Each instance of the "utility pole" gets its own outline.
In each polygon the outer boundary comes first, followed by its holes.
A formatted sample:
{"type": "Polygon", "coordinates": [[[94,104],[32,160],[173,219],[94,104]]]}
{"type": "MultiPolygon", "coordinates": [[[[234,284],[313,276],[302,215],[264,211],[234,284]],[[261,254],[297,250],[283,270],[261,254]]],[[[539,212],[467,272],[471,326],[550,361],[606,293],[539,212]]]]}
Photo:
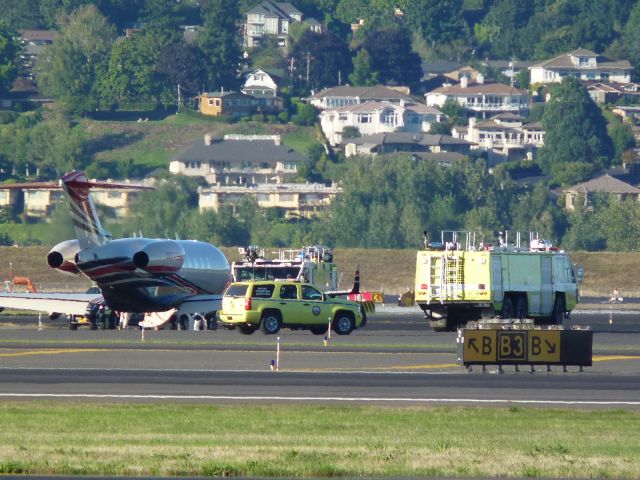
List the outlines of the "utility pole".
{"type": "Polygon", "coordinates": [[[178,101],[177,106],[177,110],[176,114],[179,113],[181,101],[181,96],[180,85],[178,82],[177,89],[178,101]]]}
{"type": "Polygon", "coordinates": [[[310,52],[307,52],[306,55],[306,84],[307,88],[309,87],[310,67],[310,60],[311,62],[310,52]]]}
{"type": "Polygon", "coordinates": [[[293,88],[293,82],[294,62],[294,57],[291,57],[290,59],[289,72],[289,87],[290,93],[293,88]]]}
{"type": "Polygon", "coordinates": [[[339,70],[338,73],[338,84],[340,87],[341,83],[341,70],[339,70]]]}

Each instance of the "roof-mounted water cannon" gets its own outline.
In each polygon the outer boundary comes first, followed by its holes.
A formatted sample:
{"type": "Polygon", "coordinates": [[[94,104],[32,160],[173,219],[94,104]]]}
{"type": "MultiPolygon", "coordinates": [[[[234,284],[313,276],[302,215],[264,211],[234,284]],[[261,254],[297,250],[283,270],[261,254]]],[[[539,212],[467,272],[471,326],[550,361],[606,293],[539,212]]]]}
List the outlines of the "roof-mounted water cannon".
{"type": "Polygon", "coordinates": [[[245,257],[247,261],[254,263],[257,259],[262,257],[259,247],[254,245],[250,245],[245,247],[238,247],[239,252],[245,257]]]}

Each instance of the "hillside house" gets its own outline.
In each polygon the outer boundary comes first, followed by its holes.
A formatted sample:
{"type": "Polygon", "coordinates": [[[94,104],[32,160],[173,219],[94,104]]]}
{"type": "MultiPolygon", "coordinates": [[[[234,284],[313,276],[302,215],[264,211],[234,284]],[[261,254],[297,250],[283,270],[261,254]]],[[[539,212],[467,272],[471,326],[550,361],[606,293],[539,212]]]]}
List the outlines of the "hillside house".
{"type": "Polygon", "coordinates": [[[628,198],[632,198],[636,202],[640,197],[640,189],[635,186],[618,179],[608,174],[604,174],[596,178],[569,187],[562,190],[565,200],[565,210],[572,211],[578,208],[583,208],[589,210],[593,208],[591,201],[594,194],[598,193],[610,195],[622,201],[628,198]]]}
{"type": "Polygon", "coordinates": [[[479,75],[476,82],[471,82],[464,76],[458,85],[446,85],[435,89],[425,94],[426,102],[428,106],[440,108],[450,99],[454,100],[467,110],[470,115],[484,118],[501,113],[510,113],[523,114],[529,111],[530,96],[527,92],[512,86],[493,82],[485,82],[483,76],[479,75]]]}
{"type": "Polygon", "coordinates": [[[289,28],[292,23],[302,21],[302,13],[289,2],[264,1],[259,4],[248,11],[247,14],[244,32],[244,46],[251,48],[259,45],[262,39],[269,37],[277,39],[278,43],[281,47],[286,47],[288,42],[289,28]]]}
{"type": "Polygon", "coordinates": [[[420,153],[424,152],[437,153],[456,153],[463,157],[469,154],[472,144],[466,140],[454,138],[448,135],[436,135],[425,133],[418,134],[398,132],[371,135],[345,140],[345,156],[349,157],[357,155],[376,155],[409,152],[407,153],[420,153]]]}
{"type": "Polygon", "coordinates": [[[466,131],[453,130],[451,134],[474,144],[476,149],[486,150],[489,154],[491,164],[500,161],[523,160],[532,160],[536,158],[538,149],[544,145],[544,130],[539,122],[526,123],[523,117],[511,114],[502,114],[485,121],[479,121],[473,117],[469,118],[469,124],[466,131]]]}
{"type": "Polygon", "coordinates": [[[631,82],[631,76],[633,68],[628,60],[615,61],[585,49],[578,49],[531,66],[530,71],[530,84],[538,84],[560,83],[565,77],[572,76],[584,81],[599,81],[625,84],[631,82]]]}
{"type": "Polygon", "coordinates": [[[305,99],[308,103],[321,110],[341,107],[369,102],[387,102],[395,104],[399,104],[402,102],[415,102],[415,98],[411,97],[406,89],[398,88],[393,88],[379,85],[368,87],[353,87],[346,85],[322,90],[305,99]]]}
{"type": "Polygon", "coordinates": [[[590,97],[595,102],[601,104],[612,104],[621,100],[630,103],[637,103],[640,99],[640,85],[634,82],[626,83],[600,82],[584,82],[585,86],[590,97]]]}
{"type": "Polygon", "coordinates": [[[356,128],[362,136],[399,131],[421,133],[428,132],[432,124],[439,121],[442,115],[439,110],[420,103],[413,102],[409,103],[402,100],[398,105],[387,101],[378,102],[374,101],[323,110],[319,115],[321,127],[325,136],[333,147],[344,142],[342,133],[346,127],[356,128]]]}
{"type": "Polygon", "coordinates": [[[299,165],[304,161],[304,157],[281,143],[280,135],[241,135],[229,134],[220,139],[215,139],[208,134],[196,141],[186,150],[174,156],[169,166],[170,173],[204,177],[209,184],[236,185],[251,185],[263,183],[283,183],[297,175],[299,165]]]}
{"type": "Polygon", "coordinates": [[[342,193],[342,188],[336,185],[326,186],[322,184],[312,183],[299,184],[295,183],[285,183],[281,184],[268,183],[247,186],[229,185],[216,184],[205,188],[199,188],[199,211],[210,209],[217,212],[221,206],[230,206],[234,208],[240,205],[246,197],[252,197],[261,208],[279,208],[285,210],[285,218],[311,218],[316,217],[325,211],[336,196],[342,193]]]}

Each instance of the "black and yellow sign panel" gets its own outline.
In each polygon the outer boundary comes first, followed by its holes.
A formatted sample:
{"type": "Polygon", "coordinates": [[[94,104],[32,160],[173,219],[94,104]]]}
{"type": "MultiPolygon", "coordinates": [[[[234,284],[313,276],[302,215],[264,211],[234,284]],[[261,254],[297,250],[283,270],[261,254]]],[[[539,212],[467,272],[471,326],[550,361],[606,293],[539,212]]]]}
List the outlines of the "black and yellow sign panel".
{"type": "Polygon", "coordinates": [[[462,363],[469,364],[550,364],[591,365],[592,359],[592,331],[554,330],[510,330],[490,329],[468,330],[463,330],[462,363]]]}
{"type": "Polygon", "coordinates": [[[496,346],[497,330],[465,330],[464,335],[464,357],[465,361],[483,363],[495,363],[497,359],[495,344],[496,346]]]}
{"type": "Polygon", "coordinates": [[[537,331],[533,330],[528,332],[528,361],[538,363],[553,363],[560,362],[560,353],[561,349],[560,334],[560,330],[543,330],[537,331]]]}

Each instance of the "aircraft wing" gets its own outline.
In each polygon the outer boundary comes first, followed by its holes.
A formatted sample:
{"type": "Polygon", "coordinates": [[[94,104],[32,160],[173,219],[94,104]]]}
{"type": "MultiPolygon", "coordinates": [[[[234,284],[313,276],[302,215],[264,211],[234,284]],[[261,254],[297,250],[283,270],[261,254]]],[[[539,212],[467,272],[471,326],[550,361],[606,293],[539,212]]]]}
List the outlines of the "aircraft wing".
{"type": "Polygon", "coordinates": [[[91,294],[81,293],[0,293],[0,309],[7,309],[39,311],[50,313],[59,313],[73,315],[84,315],[90,302],[102,299],[102,295],[98,293],[91,294]]]}

